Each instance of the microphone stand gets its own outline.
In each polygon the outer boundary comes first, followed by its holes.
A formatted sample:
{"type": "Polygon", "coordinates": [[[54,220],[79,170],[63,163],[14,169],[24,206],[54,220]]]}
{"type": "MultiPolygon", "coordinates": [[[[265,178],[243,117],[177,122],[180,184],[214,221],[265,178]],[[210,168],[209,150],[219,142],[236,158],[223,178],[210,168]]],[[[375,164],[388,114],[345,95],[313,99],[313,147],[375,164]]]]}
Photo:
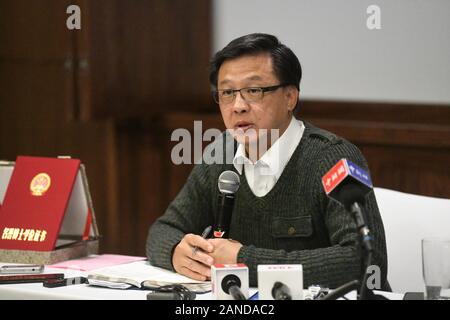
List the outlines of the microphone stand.
{"type": "Polygon", "coordinates": [[[359,242],[362,249],[361,260],[363,261],[364,273],[362,276],[362,280],[353,280],[341,286],[320,300],[335,300],[346,295],[350,291],[357,289],[357,300],[389,300],[381,295],[374,294],[372,290],[367,288],[367,279],[368,277],[367,268],[371,265],[372,261],[373,248],[371,242],[370,230],[366,225],[364,221],[364,217],[361,209],[358,203],[354,202],[349,208],[356,222],[358,232],[361,236],[359,238],[359,242]]]}
{"type": "Polygon", "coordinates": [[[383,296],[379,295],[373,293],[373,290],[367,288],[367,280],[368,276],[367,269],[371,265],[372,261],[373,249],[371,241],[370,231],[368,227],[366,226],[361,208],[357,202],[355,202],[350,206],[350,211],[354,217],[355,221],[356,221],[357,229],[360,234],[360,245],[362,249],[362,253],[361,258],[364,263],[364,272],[360,286],[358,298],[360,300],[389,300],[383,296]]]}

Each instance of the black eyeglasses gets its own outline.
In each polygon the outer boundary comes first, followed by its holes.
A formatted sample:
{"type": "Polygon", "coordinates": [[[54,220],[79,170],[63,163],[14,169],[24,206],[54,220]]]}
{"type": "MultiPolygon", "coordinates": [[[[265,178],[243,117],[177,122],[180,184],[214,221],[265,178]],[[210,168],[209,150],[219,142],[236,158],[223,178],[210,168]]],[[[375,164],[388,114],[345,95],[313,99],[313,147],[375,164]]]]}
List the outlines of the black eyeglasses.
{"type": "Polygon", "coordinates": [[[274,91],[282,87],[287,86],[287,84],[280,84],[272,86],[264,87],[250,87],[238,89],[226,89],[213,91],[213,96],[216,103],[224,104],[228,104],[233,102],[236,96],[237,92],[240,92],[241,96],[245,101],[250,102],[258,102],[262,100],[265,92],[274,91]]]}

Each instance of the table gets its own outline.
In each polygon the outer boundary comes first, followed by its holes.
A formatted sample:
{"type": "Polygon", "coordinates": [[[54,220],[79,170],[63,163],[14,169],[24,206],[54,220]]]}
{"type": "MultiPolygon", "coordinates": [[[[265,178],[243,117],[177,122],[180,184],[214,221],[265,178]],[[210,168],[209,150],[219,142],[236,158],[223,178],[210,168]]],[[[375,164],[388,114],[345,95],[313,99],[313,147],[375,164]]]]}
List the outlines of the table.
{"type": "MultiPolygon", "coordinates": [[[[53,288],[46,288],[40,283],[27,283],[23,284],[0,284],[0,300],[32,300],[36,299],[41,300],[146,300],[146,296],[149,291],[143,290],[124,290],[94,287],[87,284],[72,285],[68,286],[53,288]]],[[[44,273],[64,273],[66,277],[87,276],[87,272],[55,268],[46,267],[44,273]]],[[[403,294],[374,291],[385,296],[391,300],[403,300],[403,294]]],[[[196,300],[213,300],[211,293],[197,295],[196,300]]],[[[346,295],[347,299],[356,300],[356,292],[354,291],[346,295]]],[[[250,295],[252,295],[258,290],[255,288],[250,288],[250,295]]]]}

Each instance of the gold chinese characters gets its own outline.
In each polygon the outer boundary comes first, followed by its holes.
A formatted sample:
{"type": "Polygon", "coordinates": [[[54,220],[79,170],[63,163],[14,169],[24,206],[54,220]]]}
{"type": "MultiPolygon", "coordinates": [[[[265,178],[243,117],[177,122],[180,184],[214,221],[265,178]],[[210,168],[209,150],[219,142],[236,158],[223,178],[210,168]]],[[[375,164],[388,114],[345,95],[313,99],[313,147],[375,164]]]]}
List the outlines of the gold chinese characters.
{"type": "Polygon", "coordinates": [[[45,241],[47,233],[47,231],[45,230],[26,229],[20,228],[9,228],[5,227],[3,230],[2,236],[2,240],[7,240],[26,241],[41,242],[45,241]]]}

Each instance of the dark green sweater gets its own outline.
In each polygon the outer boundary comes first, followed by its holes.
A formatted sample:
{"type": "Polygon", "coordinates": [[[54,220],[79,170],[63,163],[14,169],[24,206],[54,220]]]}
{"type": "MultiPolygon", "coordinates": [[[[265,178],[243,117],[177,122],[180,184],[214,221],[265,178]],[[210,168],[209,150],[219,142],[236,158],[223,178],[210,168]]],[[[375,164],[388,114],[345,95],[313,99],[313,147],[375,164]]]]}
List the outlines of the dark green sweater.
{"type": "MultiPolygon", "coordinates": [[[[236,196],[230,229],[230,237],[244,244],[238,254],[238,262],[247,264],[250,271],[250,285],[257,286],[257,264],[303,264],[304,286],[318,284],[333,288],[359,277],[361,270],[360,249],[354,221],[351,215],[337,202],[325,196],[320,178],[341,158],[346,158],[368,170],[366,161],[357,147],[340,137],[305,122],[305,131],[300,142],[273,189],[266,196],[258,197],[253,194],[245,178],[245,174],[241,174],[241,184],[236,196]]],[[[217,198],[219,193],[217,183],[220,173],[226,170],[235,170],[233,164],[200,164],[195,166],[182,189],[163,215],[150,228],[147,244],[147,255],[151,264],[172,270],[172,251],[186,233],[200,234],[206,226],[214,224],[214,217],[217,211],[217,198]]],[[[374,194],[372,191],[367,197],[365,206],[366,220],[374,238],[373,242],[374,248],[373,263],[381,268],[382,289],[387,289],[387,259],[384,229],[374,194]]],[[[226,150],[235,153],[235,141],[228,139],[233,145],[226,146],[221,156],[226,157],[226,150]]],[[[212,148],[222,142],[225,134],[208,147],[212,148]]]]}

